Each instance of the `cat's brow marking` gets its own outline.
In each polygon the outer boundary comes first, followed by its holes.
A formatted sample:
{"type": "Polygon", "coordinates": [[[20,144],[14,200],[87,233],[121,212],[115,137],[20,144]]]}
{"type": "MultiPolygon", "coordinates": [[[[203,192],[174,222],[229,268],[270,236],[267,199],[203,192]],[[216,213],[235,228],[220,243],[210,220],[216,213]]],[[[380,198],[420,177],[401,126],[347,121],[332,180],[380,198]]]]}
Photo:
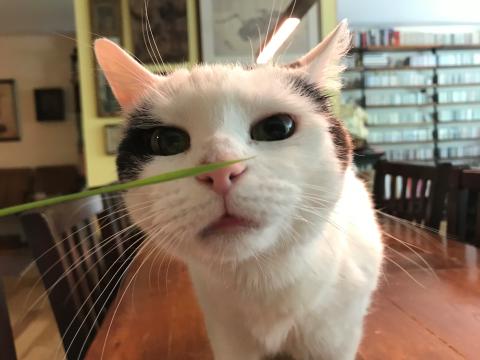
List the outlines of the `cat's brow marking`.
{"type": "Polygon", "coordinates": [[[328,121],[329,121],[329,131],[332,137],[335,147],[337,157],[342,164],[342,168],[345,169],[352,160],[353,145],[352,144],[350,135],[341,121],[332,113],[330,100],[330,96],[326,94],[314,84],[304,78],[299,76],[292,77],[292,85],[295,91],[313,101],[318,106],[319,112],[325,113],[328,121]]]}

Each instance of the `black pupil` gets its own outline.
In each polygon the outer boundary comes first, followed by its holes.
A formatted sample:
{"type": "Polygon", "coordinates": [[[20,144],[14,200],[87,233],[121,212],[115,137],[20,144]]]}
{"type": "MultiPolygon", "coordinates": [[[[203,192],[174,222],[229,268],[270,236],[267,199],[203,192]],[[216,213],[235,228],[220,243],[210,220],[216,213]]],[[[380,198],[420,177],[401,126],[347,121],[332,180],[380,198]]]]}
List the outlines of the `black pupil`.
{"type": "Polygon", "coordinates": [[[260,121],[253,126],[251,130],[251,139],[259,141],[276,141],[285,139],[291,136],[295,129],[295,124],[293,120],[289,115],[285,114],[278,114],[269,117],[260,121]]]}
{"type": "Polygon", "coordinates": [[[151,136],[150,141],[150,146],[153,154],[166,156],[178,154],[184,152],[189,149],[190,145],[190,138],[187,132],[181,129],[173,127],[161,127],[154,130],[151,136]]]}

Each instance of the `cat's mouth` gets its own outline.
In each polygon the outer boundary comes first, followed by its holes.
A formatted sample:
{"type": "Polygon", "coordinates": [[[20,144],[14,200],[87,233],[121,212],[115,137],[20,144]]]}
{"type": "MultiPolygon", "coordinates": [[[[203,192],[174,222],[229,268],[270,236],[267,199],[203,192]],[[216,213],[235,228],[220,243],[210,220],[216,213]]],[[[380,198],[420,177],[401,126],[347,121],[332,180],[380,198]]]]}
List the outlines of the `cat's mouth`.
{"type": "Polygon", "coordinates": [[[206,227],[200,232],[200,236],[204,239],[213,235],[219,235],[223,234],[227,235],[246,231],[254,229],[259,227],[258,223],[252,220],[228,213],[224,213],[220,218],[214,221],[206,227]]]}

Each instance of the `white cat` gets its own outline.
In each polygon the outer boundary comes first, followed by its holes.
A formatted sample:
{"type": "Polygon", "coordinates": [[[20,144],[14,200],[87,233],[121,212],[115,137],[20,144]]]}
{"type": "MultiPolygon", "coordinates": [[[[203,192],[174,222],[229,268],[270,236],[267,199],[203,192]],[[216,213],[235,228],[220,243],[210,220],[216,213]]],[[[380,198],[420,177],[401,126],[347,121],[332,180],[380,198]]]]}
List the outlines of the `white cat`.
{"type": "Polygon", "coordinates": [[[354,359],[361,338],[363,321],[379,276],[383,249],[380,235],[368,193],[352,169],[350,140],[343,126],[330,111],[328,93],[339,89],[340,59],[348,49],[350,37],[346,21],[342,23],[320,44],[291,66],[264,65],[247,68],[237,65],[201,65],[176,71],[167,76],[153,75],[112,42],[102,39],[96,41],[95,49],[98,60],[127,118],[125,136],[120,146],[117,162],[119,175],[122,180],[146,177],[172,170],[212,162],[252,157],[254,159],[200,176],[129,191],[124,197],[132,218],[149,236],[149,240],[185,262],[188,266],[205,318],[212,349],[217,360],[254,360],[284,352],[297,359],[354,359]]]}

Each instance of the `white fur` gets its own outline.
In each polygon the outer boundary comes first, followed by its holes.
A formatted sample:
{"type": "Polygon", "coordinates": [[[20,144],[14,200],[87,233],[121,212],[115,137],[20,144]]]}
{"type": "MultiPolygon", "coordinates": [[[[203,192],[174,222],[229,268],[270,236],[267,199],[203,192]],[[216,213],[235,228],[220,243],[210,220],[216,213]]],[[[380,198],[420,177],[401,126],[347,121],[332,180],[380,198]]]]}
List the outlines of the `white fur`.
{"type": "MultiPolygon", "coordinates": [[[[224,200],[202,183],[193,178],[131,190],[126,195],[126,202],[133,219],[150,235],[150,241],[187,263],[205,319],[216,360],[254,360],[280,352],[290,353],[297,359],[353,359],[361,337],[363,320],[378,280],[382,256],[381,237],[367,191],[349,166],[345,171],[337,158],[326,115],[320,113],[309,99],[292,90],[289,84],[292,74],[309,76],[321,86],[329,83],[324,73],[303,68],[323,54],[317,52],[315,56],[305,57],[301,68],[295,69],[267,66],[248,71],[236,66],[200,66],[190,71],[181,70],[148,86],[148,98],[153,106],[152,118],[187,130],[191,139],[191,148],[185,153],[164,157],[156,157],[145,165],[140,178],[201,163],[255,156],[247,163],[247,170],[235,184],[226,198],[225,203],[230,213],[257,221],[260,228],[230,235],[218,235],[202,238],[198,233],[225,213],[224,200]],[[250,139],[250,128],[254,122],[276,113],[289,113],[296,122],[296,131],[289,139],[272,142],[257,142],[250,139]]],[[[320,47],[334,66],[345,49],[341,46],[348,35],[344,24],[330,39],[331,45],[320,47]]],[[[126,104],[133,105],[133,94],[125,94],[126,104]]],[[[107,77],[116,76],[120,69],[112,69],[107,77]]]]}

